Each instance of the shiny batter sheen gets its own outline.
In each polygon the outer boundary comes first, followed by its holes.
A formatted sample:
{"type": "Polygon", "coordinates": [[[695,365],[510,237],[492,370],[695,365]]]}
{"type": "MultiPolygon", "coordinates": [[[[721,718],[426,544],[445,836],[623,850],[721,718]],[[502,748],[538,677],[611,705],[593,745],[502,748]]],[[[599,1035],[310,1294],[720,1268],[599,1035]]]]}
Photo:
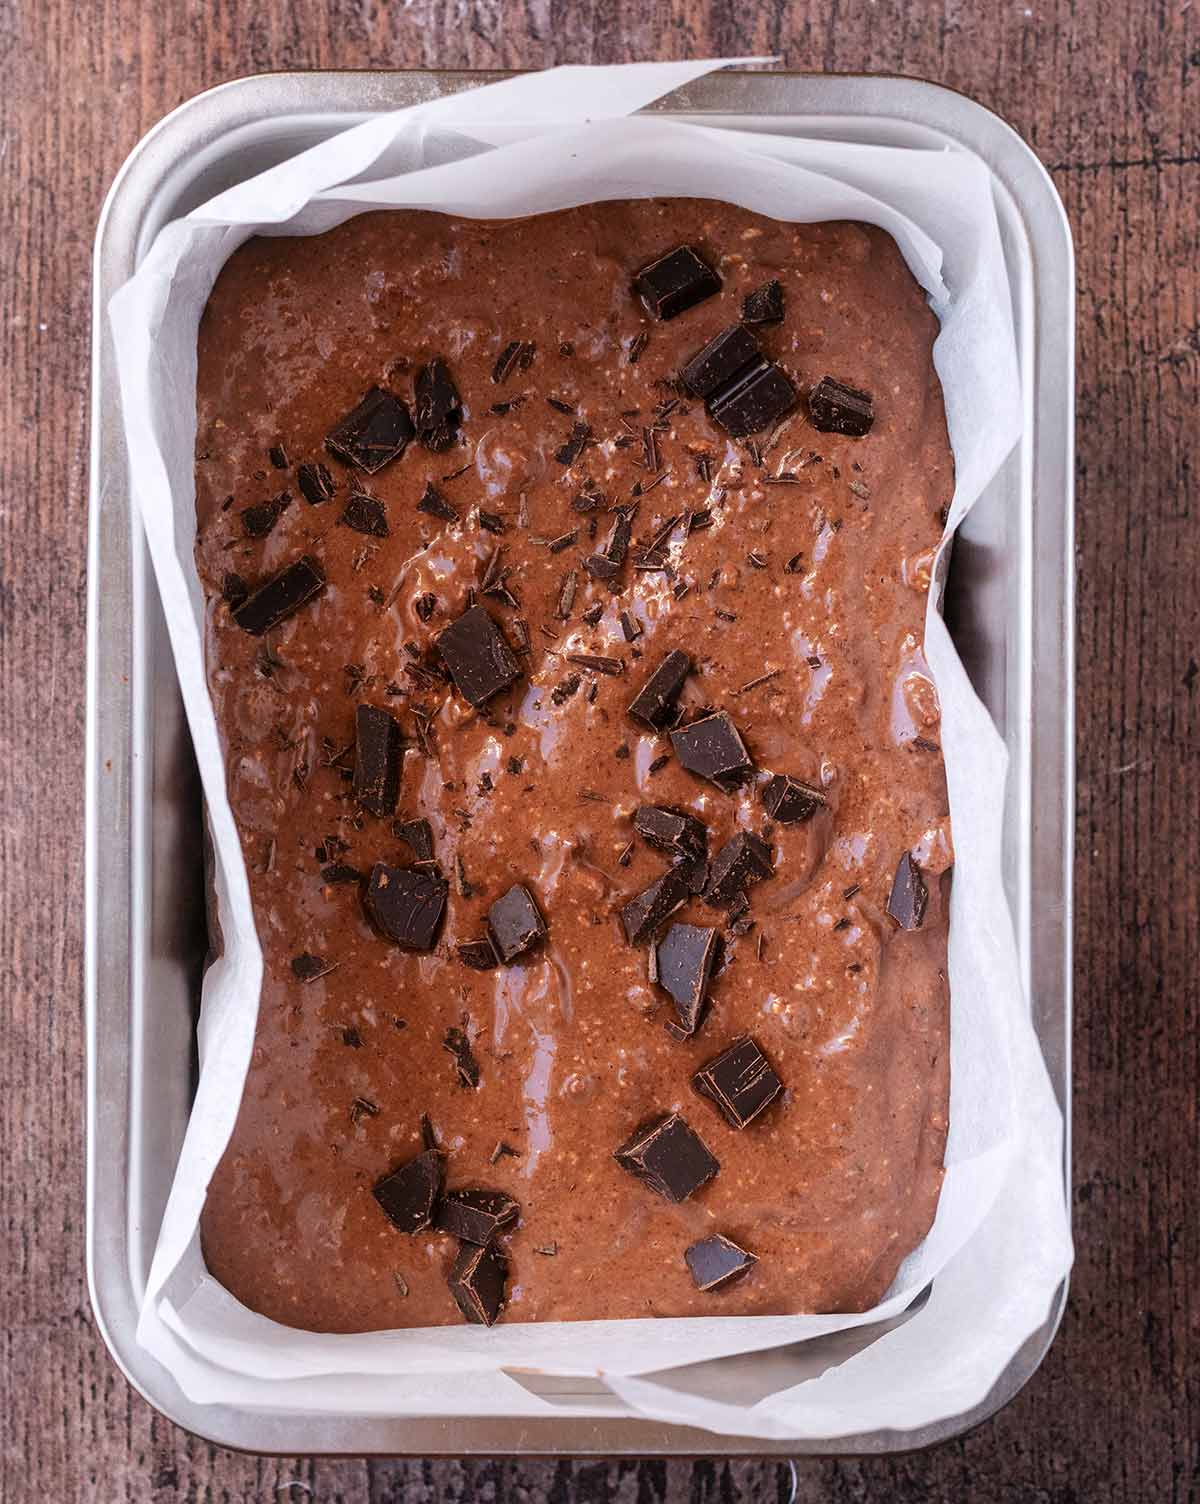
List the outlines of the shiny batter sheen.
{"type": "MultiPolygon", "coordinates": [[[[889,237],[861,224],[791,225],[705,200],[594,205],[535,219],[493,224],[405,212],[365,214],[318,238],[252,239],[229,259],[204,316],[199,337],[198,562],[208,601],[208,670],[266,965],[255,1047],[236,1130],[211,1185],[202,1227],[211,1272],[249,1307],[297,1328],[344,1331],[460,1322],[446,1283],[453,1239],[396,1232],[370,1195],[373,1182],[419,1150],[422,1112],[446,1149],[448,1185],[499,1187],[520,1200],[506,1320],[857,1310],[875,1303],[930,1224],[940,1190],[948,1102],[947,873],[951,858],[936,695],[921,653],[923,612],[953,468],[931,350],[937,323],[889,237]],[[730,797],[660,758],[670,744],[629,719],[625,708],[652,667],[675,646],[696,660],[684,703],[728,710],[760,768],[823,785],[829,808],[808,824],[770,829],[776,875],[750,890],[752,930],[728,939],[707,1019],[690,1042],[669,1035],[670,999],[647,979],[647,952],[624,943],[616,911],[662,872],[667,858],[632,837],[631,815],[643,801],[684,806],[707,823],[713,852],[739,828],[770,828],[754,788],[730,797]],[[783,284],[785,320],[756,332],[802,390],[826,374],[873,394],[877,421],[860,441],[815,432],[799,407],[778,431],[758,435],[763,463],[669,384],[687,358],[740,315],[743,295],[773,276],[783,284]],[[436,951],[406,955],[369,927],[356,885],[325,885],[322,865],[411,861],[388,821],[357,813],[349,780],[356,704],[363,699],[393,711],[408,738],[398,818],[428,817],[452,893],[436,951]],[[465,403],[460,442],[442,455],[418,445],[361,485],[387,505],[391,537],[376,541],[339,524],[352,472],[323,450],[325,433],[377,381],[409,399],[417,366],[444,357],[465,403]],[[483,599],[514,641],[518,616],[532,634],[522,680],[478,713],[446,685],[405,671],[460,611],[498,544],[520,609],[483,599]],[[619,1167],[612,1153],[646,1117],[678,1109],[721,1162],[720,1174],[684,1205],[670,1205],[619,1167]],[[581,570],[613,521],[601,513],[596,543],[571,500],[586,488],[623,503],[645,485],[633,537],[646,543],[670,516],[708,508],[712,526],[671,537],[672,577],[624,566],[616,596],[581,570]],[[696,1068],[749,1031],[785,1081],[786,1094],[741,1133],[689,1086],[696,1068]],[[227,571],[255,585],[307,551],[325,566],[327,591],[261,640],[238,629],[219,593],[227,571]],[[487,906],[516,881],[531,887],[549,924],[548,944],[522,963],[481,975],[460,964],[454,945],[482,935],[487,906]],[[682,242],[697,246],[723,277],[723,291],[666,324],[653,321],[630,291],[636,270],[682,242]],[[710,1294],[695,1290],[682,1256],[690,1242],[720,1231],[758,1256],[748,1278],[710,1294]],[[931,893],[923,928],[902,933],[884,911],[898,858],[912,847],[931,893]],[[238,511],[288,490],[294,499],[267,539],[246,540],[238,511]],[[463,1086],[443,1040],[450,1026],[466,1028],[482,1072],[478,1090],[463,1086]],[[299,495],[295,467],[322,461],[337,481],[337,497],[314,508],[299,495]],[[493,364],[512,339],[536,342],[533,365],[494,385],[493,364]],[[596,440],[569,469],[555,459],[578,414],[596,440]],[[414,510],[432,479],[463,519],[448,524],[414,510]],[[567,651],[618,656],[619,678],[571,668],[567,651]],[[290,963],[307,950],[337,967],[304,985],[290,963]],[[648,471],[642,431],[672,399],[656,437],[660,470],[648,471]],[[570,621],[555,616],[567,570],[580,571],[570,621]],[[417,747],[414,709],[431,714],[436,756],[417,747]],[[644,628],[630,645],[616,621],[624,607],[644,628]],[[478,507],[503,516],[501,536],[480,529],[478,507]],[[581,687],[555,705],[551,693],[575,672],[581,687]],[[545,541],[578,528],[578,541],[555,553],[545,541]],[[438,601],[427,623],[414,604],[428,592],[438,601]],[[580,619],[595,601],[605,604],[598,626],[580,619]]],[[[723,925],[724,914],[694,900],[676,918],[723,925]]]]}

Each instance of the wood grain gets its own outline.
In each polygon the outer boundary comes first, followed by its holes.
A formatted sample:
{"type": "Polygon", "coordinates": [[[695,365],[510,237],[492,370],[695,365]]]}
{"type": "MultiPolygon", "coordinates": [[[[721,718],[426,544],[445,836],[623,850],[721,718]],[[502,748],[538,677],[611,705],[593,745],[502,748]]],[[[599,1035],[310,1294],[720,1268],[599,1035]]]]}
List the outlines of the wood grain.
{"type": "Polygon", "coordinates": [[[506,66],[772,51],[793,67],[911,73],[958,87],[1006,116],[1050,165],[1076,231],[1079,259],[1079,748],[1075,1158],[1078,1259],[1065,1327],[1040,1373],[1009,1409],[979,1431],[934,1453],[886,1461],[800,1463],[797,1500],[1183,1501],[1200,1495],[1200,1250],[1197,1233],[1200,931],[1196,876],[1200,863],[1200,533],[1195,508],[1200,461],[1197,200],[1200,193],[1200,23],[1188,0],[1021,0],[1001,6],[959,0],[691,3],[686,0],[408,0],[258,1],[0,0],[0,341],[0,959],[1,1497],[157,1501],[345,1500],[347,1504],[593,1500],[624,1504],[790,1499],[794,1480],[786,1465],[310,1462],[226,1455],[174,1430],[131,1393],[110,1362],[88,1312],[82,1261],[81,1028],[82,775],[89,249],[101,197],[128,149],[169,108],[204,87],[245,73],[281,67],[506,66]]]}

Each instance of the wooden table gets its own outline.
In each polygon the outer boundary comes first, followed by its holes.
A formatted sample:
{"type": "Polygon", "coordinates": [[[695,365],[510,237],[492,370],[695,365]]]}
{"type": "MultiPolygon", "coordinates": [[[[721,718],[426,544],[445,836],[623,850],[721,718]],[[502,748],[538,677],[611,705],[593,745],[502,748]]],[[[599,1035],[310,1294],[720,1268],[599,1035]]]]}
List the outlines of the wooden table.
{"type": "Polygon", "coordinates": [[[792,1475],[776,1463],[619,1464],[312,1462],[227,1455],[172,1429],[130,1391],[110,1361],[89,1315],[83,1267],[81,1101],[82,771],[90,246],[101,198],[125,154],[157,118],[202,87],[273,67],[505,66],[771,52],[793,67],[911,73],[954,85],[1005,115],[1050,165],[1076,231],[1079,267],[1079,749],[1075,1163],[1076,1274],[1064,1328],[1041,1371],[1008,1410],[977,1432],[936,1452],[887,1462],[800,1463],[798,1499],[1184,1501],[1200,1492],[1200,1325],[1197,1132],[1200,816],[1200,419],[1196,376],[1200,367],[1200,11],[1185,0],[942,1],[691,3],[687,0],[460,0],[332,0],[0,1],[0,247],[0,339],[0,951],[0,1214],[3,1236],[0,1499],[424,1501],[790,1498],[792,1475]]]}

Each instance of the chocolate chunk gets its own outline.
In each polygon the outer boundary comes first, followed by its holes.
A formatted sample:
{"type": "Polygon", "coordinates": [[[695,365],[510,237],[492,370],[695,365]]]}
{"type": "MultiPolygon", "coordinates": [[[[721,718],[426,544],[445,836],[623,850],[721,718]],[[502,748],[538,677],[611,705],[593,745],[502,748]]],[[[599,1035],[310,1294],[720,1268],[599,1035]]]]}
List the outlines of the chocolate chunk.
{"type": "Polygon", "coordinates": [[[470,704],[478,708],[518,678],[521,671],[516,657],[495,621],[485,608],[476,604],[437,636],[436,646],[457,687],[470,704]]]}
{"type": "Polygon", "coordinates": [[[568,467],[575,463],[587,445],[591,435],[590,425],[583,422],[577,422],[573,426],[570,436],[555,453],[555,457],[558,462],[568,467]]]}
{"type": "Polygon", "coordinates": [[[448,521],[456,522],[460,520],[458,511],[448,503],[432,482],[428,482],[416,509],[420,512],[448,521]]]}
{"type": "Polygon", "coordinates": [[[687,900],[689,890],[686,883],[672,870],[663,874],[642,893],[625,904],[621,910],[621,919],[626,937],[630,944],[638,944],[651,937],[661,924],[687,900]]]}
{"type": "Polygon", "coordinates": [[[403,737],[399,723],[383,709],[361,703],[356,708],[356,745],[353,787],[355,799],[370,813],[379,817],[394,814],[400,789],[403,754],[403,737]]]}
{"type": "Polygon", "coordinates": [[[499,958],[490,939],[485,936],[479,939],[461,943],[457,947],[457,953],[460,961],[472,970],[485,971],[494,969],[499,963],[499,958]]]}
{"type": "Polygon", "coordinates": [[[745,437],[766,428],[792,409],[797,401],[795,389],[786,373],[776,364],[764,360],[760,364],[747,367],[735,382],[720,391],[709,404],[710,415],[735,437],[745,437]]]}
{"type": "Polygon", "coordinates": [[[442,452],[454,442],[455,433],[462,419],[461,398],[445,364],[440,358],[435,358],[420,368],[415,379],[414,390],[415,421],[420,442],[433,452],[442,452]]]}
{"type": "Polygon", "coordinates": [[[681,764],[689,771],[712,782],[728,793],[737,787],[752,770],[753,764],[740,734],[727,713],[721,710],[670,732],[672,744],[681,764]]]}
{"type": "Polygon", "coordinates": [[[322,881],[331,885],[344,885],[360,883],[365,879],[363,873],[351,865],[342,863],[332,863],[322,868],[320,873],[322,881]]]}
{"type": "Polygon", "coordinates": [[[414,427],[406,405],[390,392],[374,385],[354,409],[329,432],[325,442],[327,449],[345,461],[369,473],[375,473],[403,453],[414,433],[414,427]]]}
{"type": "Polygon", "coordinates": [[[667,1199],[677,1203],[684,1201],[719,1172],[720,1164],[679,1114],[671,1113],[640,1127],[627,1142],[616,1151],[614,1156],[621,1165],[667,1199]]]}
{"type": "Polygon", "coordinates": [[[465,1319],[471,1324],[493,1325],[503,1309],[508,1271],[507,1259],[494,1244],[480,1247],[465,1243],[461,1248],[449,1276],[450,1291],[465,1319]]]}
{"type": "Polygon", "coordinates": [[[490,906],[487,917],[490,937],[499,957],[508,964],[540,941],[547,932],[546,924],[535,901],[527,888],[517,883],[490,906]]]}
{"type": "Polygon", "coordinates": [[[491,376],[493,383],[499,384],[506,380],[514,369],[527,370],[532,363],[536,347],[532,342],[512,341],[505,346],[496,360],[491,376]]]}
{"type": "Polygon", "coordinates": [[[584,569],[595,578],[606,583],[616,580],[621,572],[620,564],[602,554],[594,554],[586,557],[583,562],[584,569]]]}
{"type": "Polygon", "coordinates": [[[471,1049],[467,1034],[462,1028],[450,1027],[443,1040],[443,1048],[455,1058],[460,1084],[473,1089],[478,1087],[480,1079],[480,1069],[471,1049]]]}
{"type": "Polygon", "coordinates": [[[762,352],[754,336],[740,325],[734,325],[720,333],[686,364],[682,372],[682,378],[687,388],[700,398],[718,400],[716,394],[731,384],[747,366],[763,361],[762,352]]]}
{"type": "Polygon", "coordinates": [[[336,963],[329,963],[325,958],[306,951],[294,957],[291,963],[292,971],[299,980],[306,983],[321,978],[336,969],[336,963]]]}
{"type": "Polygon", "coordinates": [[[396,837],[406,842],[413,852],[415,859],[422,862],[433,861],[434,855],[433,834],[429,821],[423,818],[419,818],[405,822],[394,822],[392,832],[396,837]]]}
{"type": "Polygon", "coordinates": [[[701,895],[707,885],[709,869],[706,852],[699,852],[690,855],[682,854],[676,857],[672,865],[672,871],[685,885],[692,895],[701,895]]]}
{"type": "Polygon", "coordinates": [[[286,491],[268,502],[249,506],[241,511],[240,516],[245,535],[250,538],[259,538],[267,536],[273,529],[279,518],[291,503],[291,497],[286,491]]]}
{"type": "Polygon", "coordinates": [[[335,492],[334,482],[328,469],[322,463],[307,463],[300,466],[297,475],[297,482],[302,495],[311,505],[318,505],[332,498],[335,492]]]}
{"type": "Polygon", "coordinates": [[[742,316],[743,323],[758,325],[776,324],[782,321],[784,314],[783,290],[778,279],[772,279],[746,296],[743,301],[742,316]]]}
{"type": "Polygon", "coordinates": [[[663,729],[672,717],[677,699],[692,665],[689,655],[681,650],[671,650],[651,674],[629,706],[630,715],[657,730],[663,729]]]}
{"type": "Polygon", "coordinates": [[[928,901],[928,891],[917,863],[910,852],[906,851],[900,859],[887,905],[887,911],[903,930],[914,930],[920,927],[924,918],[928,901]]]}
{"type": "Polygon", "coordinates": [[[721,279],[691,246],[681,246],[661,257],[640,271],[634,279],[634,289],[648,310],[659,320],[668,320],[721,290],[721,279]]]}
{"type": "Polygon", "coordinates": [[[469,1243],[482,1246],[490,1242],[500,1230],[515,1222],[519,1214],[519,1207],[516,1201],[504,1192],[475,1188],[447,1191],[440,1203],[434,1219],[436,1228],[469,1243]]]}
{"type": "Polygon", "coordinates": [[[317,561],[306,555],[297,560],[252,593],[233,610],[233,617],[239,626],[253,635],[261,635],[292,614],[324,589],[326,581],[324,571],[317,561]]]}
{"type": "Polygon", "coordinates": [[[685,1034],[692,1035],[701,1021],[708,985],[719,942],[718,930],[684,923],[673,923],[657,946],[657,980],[675,1000],[680,1027],[685,1034]]]}
{"type": "Polygon", "coordinates": [[[731,1125],[743,1129],[783,1091],[783,1084],[756,1042],[748,1036],[743,1036],[707,1064],[693,1077],[692,1084],[696,1091],[714,1101],[731,1125]]]}
{"type": "Polygon", "coordinates": [[[427,1149],[379,1181],[372,1187],[372,1193],[389,1220],[402,1232],[415,1234],[430,1226],[434,1206],[441,1184],[441,1158],[435,1150],[427,1149]]]}
{"type": "Polygon", "coordinates": [[[268,458],[273,467],[279,469],[287,469],[289,463],[286,451],[282,444],[276,444],[268,447],[268,458]]]}
{"type": "Polygon", "coordinates": [[[386,539],[390,533],[386,512],[383,503],[376,498],[363,493],[355,492],[350,497],[338,523],[366,535],[386,539]]]}
{"type": "Polygon", "coordinates": [[[642,635],[643,629],[639,621],[628,610],[622,610],[619,614],[619,621],[625,642],[632,642],[642,635]]]}
{"type": "Polygon", "coordinates": [[[684,811],[665,806],[640,806],[634,814],[633,825],[636,832],[652,846],[676,854],[696,855],[707,850],[707,829],[700,820],[684,811]]]}
{"type": "Polygon", "coordinates": [[[772,818],[782,824],[800,823],[811,818],[826,801],[822,792],[789,775],[777,774],[772,777],[762,790],[762,802],[772,818]]]}
{"type": "Polygon", "coordinates": [[[744,1275],[757,1261],[756,1257],[719,1233],[700,1241],[685,1249],[685,1261],[698,1289],[707,1292],[744,1275]]]}
{"type": "Polygon", "coordinates": [[[443,877],[431,872],[395,867],[379,862],[372,869],[364,900],[367,913],[382,933],[404,950],[422,952],[432,950],[446,905],[448,886],[443,877]]]}
{"type": "Polygon", "coordinates": [[[868,433],[874,422],[873,400],[870,394],[841,383],[826,375],[810,391],[808,400],[809,418],[814,428],[823,432],[832,432],[854,437],[862,437],[868,433]]]}
{"type": "Polygon", "coordinates": [[[624,666],[623,660],[603,655],[589,654],[565,654],[566,661],[576,665],[607,676],[618,676],[623,672],[624,666]]]}
{"type": "Polygon", "coordinates": [[[249,588],[244,580],[238,573],[231,571],[225,574],[222,581],[221,593],[223,598],[233,611],[246,600],[249,594],[249,588]]]}
{"type": "Polygon", "coordinates": [[[704,896],[708,904],[725,906],[732,903],[745,888],[771,875],[773,870],[771,847],[766,842],[752,832],[741,832],[720,848],[713,861],[710,878],[704,896]]]}

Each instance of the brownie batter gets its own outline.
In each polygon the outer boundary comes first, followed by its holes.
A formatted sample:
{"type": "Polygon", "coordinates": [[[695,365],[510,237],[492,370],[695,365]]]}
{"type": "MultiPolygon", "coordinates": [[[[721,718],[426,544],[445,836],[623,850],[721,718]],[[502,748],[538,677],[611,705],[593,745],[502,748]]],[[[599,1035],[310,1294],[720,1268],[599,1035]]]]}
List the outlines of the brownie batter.
{"type": "MultiPolygon", "coordinates": [[[[209,1190],[201,1232],[211,1273],[250,1308],[300,1329],[343,1331],[458,1323],[506,1281],[507,1321],[858,1310],[876,1302],[931,1223],[941,1184],[948,1101],[947,885],[951,854],[937,697],[922,655],[923,612],[954,474],[931,348],[937,323],[888,235],[860,224],[793,225],[707,200],[605,203],[503,224],[411,212],[367,213],[322,236],[252,239],[220,275],[199,330],[196,557],[208,607],[208,672],[265,963],[255,1046],[236,1128],[209,1190]],[[795,385],[796,405],[749,437],[735,437],[679,379],[689,360],[744,316],[766,359],[795,385]],[[703,823],[709,862],[746,832],[723,905],[697,895],[631,944],[621,910],[669,871],[674,856],[635,831],[635,814],[649,805],[687,812],[703,823]],[[402,1232],[372,1188],[434,1146],[412,1175],[511,1196],[520,1208],[483,1251],[436,1226],[402,1232]],[[436,640],[474,604],[486,610],[514,654],[520,677],[475,707],[436,640]],[[748,1035],[783,1087],[744,1127],[692,1078],[748,1035]],[[673,1202],[635,1133],[676,1112],[720,1168],[673,1202]],[[720,276],[720,288],[665,320],[633,288],[638,271],[682,245],[720,276]],[[722,787],[689,768],[669,729],[724,711],[754,766],[722,787]],[[426,952],[398,946],[378,908],[417,878],[448,893],[426,952]],[[373,386],[396,395],[421,429],[395,457],[343,425],[373,386]],[[861,438],[817,429],[823,377],[865,394],[874,420],[861,438]],[[269,601],[237,615],[246,595],[305,557],[311,597],[265,632],[269,601]],[[644,684],[675,649],[691,667],[654,728],[629,712],[644,684]],[[494,924],[525,947],[494,965],[488,909],[518,886],[494,924]],[[675,924],[719,931],[693,943],[675,924]]],[[[456,1230],[483,1216],[471,1199],[448,1200],[456,1230]]]]}

